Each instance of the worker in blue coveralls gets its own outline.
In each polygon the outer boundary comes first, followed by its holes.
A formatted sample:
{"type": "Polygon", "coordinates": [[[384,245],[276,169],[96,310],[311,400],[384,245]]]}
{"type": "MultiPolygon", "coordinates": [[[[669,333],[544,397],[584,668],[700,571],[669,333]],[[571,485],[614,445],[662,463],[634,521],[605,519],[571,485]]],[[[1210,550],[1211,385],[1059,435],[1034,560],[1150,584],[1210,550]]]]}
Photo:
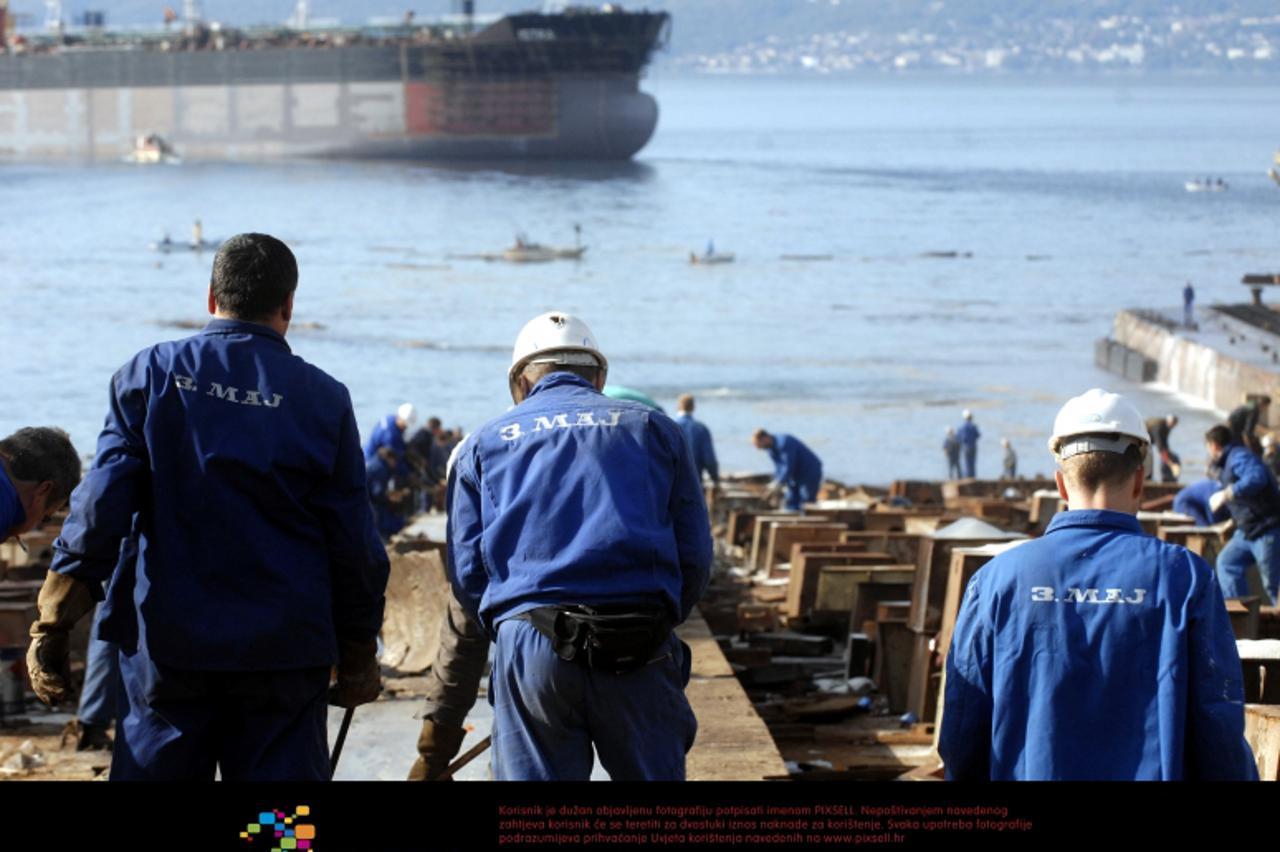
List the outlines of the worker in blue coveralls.
{"type": "Polygon", "coordinates": [[[822,482],[822,464],[817,455],[798,439],[788,434],[771,434],[763,429],[757,429],[752,436],[753,445],[758,449],[766,450],[775,466],[774,478],[770,486],[771,495],[785,489],[784,507],[789,510],[799,510],[804,503],[815,501],[822,482]]]}
{"type": "Polygon", "coordinates": [[[956,436],[961,445],[963,452],[963,475],[968,478],[976,477],[976,461],[977,443],[981,435],[973,420],[973,413],[967,409],[962,412],[962,422],[956,430],[956,436]]]}
{"type": "Polygon", "coordinates": [[[1280,488],[1262,460],[1235,441],[1229,426],[1217,425],[1208,430],[1204,439],[1222,488],[1209,498],[1209,505],[1214,512],[1225,506],[1235,523],[1235,532],[1217,556],[1217,573],[1225,598],[1237,598],[1249,595],[1246,573],[1249,565],[1256,562],[1266,591],[1273,606],[1280,595],[1280,488]]]}
{"type": "Polygon", "coordinates": [[[960,459],[961,446],[954,428],[948,427],[945,433],[944,442],[942,446],[948,465],[947,479],[959,479],[962,475],[960,459]]]}
{"type": "Polygon", "coordinates": [[[689,394],[682,394],[677,401],[677,414],[674,420],[680,426],[692,454],[695,468],[700,477],[704,474],[716,488],[719,484],[719,469],[710,432],[706,425],[694,419],[693,414],[696,405],[694,397],[689,394]]]}
{"type": "Polygon", "coordinates": [[[375,426],[364,446],[364,457],[367,465],[373,461],[379,448],[388,447],[395,453],[394,474],[406,482],[411,472],[407,456],[407,448],[404,436],[416,421],[416,411],[412,404],[407,402],[400,405],[395,413],[387,415],[375,426]]]}
{"type": "Polygon", "coordinates": [[[405,527],[404,513],[407,490],[396,488],[392,478],[397,461],[396,452],[386,445],[378,448],[372,460],[366,463],[367,484],[370,501],[373,507],[376,526],[382,540],[386,541],[405,527]]]}
{"type": "Polygon", "coordinates": [[[62,430],[51,427],[25,427],[0,440],[0,542],[25,534],[39,528],[66,505],[71,491],[79,481],[81,469],[79,457],[67,434],[62,430]]]}
{"type": "Polygon", "coordinates": [[[458,448],[448,480],[448,573],[460,604],[495,640],[489,696],[494,709],[492,769],[498,780],[587,780],[592,768],[592,745],[613,780],[684,780],[686,754],[695,737],[696,721],[683,690],[690,676],[690,650],[671,630],[688,616],[708,583],[712,554],[709,522],[699,481],[679,427],[668,417],[643,404],[602,396],[608,364],[587,324],[572,315],[553,311],[530,320],[518,335],[507,380],[515,406],[476,430],[458,448]]]}
{"type": "Polygon", "coordinates": [[[1229,513],[1225,505],[1215,511],[1209,506],[1212,496],[1223,488],[1216,479],[1203,479],[1182,488],[1175,494],[1172,507],[1173,512],[1192,517],[1197,526],[1209,526],[1229,518],[1229,513]]]}
{"type": "Polygon", "coordinates": [[[326,701],[347,708],[376,699],[381,687],[375,649],[389,564],[373,527],[356,424],[346,387],[291,353],[285,338],[293,313],[298,266],[284,243],[263,234],[241,234],[226,241],[215,255],[207,304],[213,319],[198,335],[149,347],[130,359],[111,379],[110,405],[93,466],[75,492],[39,601],[28,660],[33,690],[50,705],[68,700],[67,649],[70,630],[103,594],[104,581],[113,618],[102,618],[99,637],[117,643],[124,693],[110,775],[113,780],[212,780],[219,769],[224,780],[328,780],[326,701]],[[115,570],[135,513],[140,534],[134,576],[115,570]],[[330,688],[330,671],[336,662],[337,682],[330,688]]]}
{"type": "Polygon", "coordinates": [[[1027,541],[995,557],[972,577],[964,596],[946,662],[944,711],[939,746],[949,780],[1101,780],[1258,779],[1257,768],[1244,735],[1244,700],[1241,666],[1224,600],[1211,568],[1197,554],[1144,533],[1136,518],[1144,483],[1149,437],[1141,414],[1121,396],[1094,389],[1065,403],[1055,421],[1050,447],[1059,465],[1056,486],[1070,508],[1056,515],[1041,538],[1027,541]]]}

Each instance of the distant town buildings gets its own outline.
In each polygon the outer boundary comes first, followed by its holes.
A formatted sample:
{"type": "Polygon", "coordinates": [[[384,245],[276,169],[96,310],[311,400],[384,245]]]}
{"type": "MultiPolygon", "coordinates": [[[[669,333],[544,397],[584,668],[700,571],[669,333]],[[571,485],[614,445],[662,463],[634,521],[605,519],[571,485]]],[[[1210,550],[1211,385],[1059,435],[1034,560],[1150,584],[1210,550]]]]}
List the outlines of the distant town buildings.
{"type": "Polygon", "coordinates": [[[1091,21],[1055,19],[993,22],[997,25],[979,28],[935,19],[931,30],[913,29],[898,32],[838,31],[791,37],[772,36],[728,50],[710,53],[687,53],[670,58],[670,64],[681,69],[725,73],[800,73],[837,74],[868,71],[901,72],[924,70],[979,74],[1008,72],[1091,73],[1134,70],[1264,74],[1280,72],[1280,14],[1264,17],[1217,15],[1193,17],[1171,14],[1156,19],[1119,14],[1091,21]]]}

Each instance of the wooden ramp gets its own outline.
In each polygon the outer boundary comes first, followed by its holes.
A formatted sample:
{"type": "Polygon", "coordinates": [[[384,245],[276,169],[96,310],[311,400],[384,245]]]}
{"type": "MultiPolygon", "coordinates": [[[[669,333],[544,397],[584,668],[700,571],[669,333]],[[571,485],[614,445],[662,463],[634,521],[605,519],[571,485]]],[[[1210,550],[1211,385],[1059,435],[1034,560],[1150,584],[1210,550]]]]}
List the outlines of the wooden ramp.
{"type": "Polygon", "coordinates": [[[692,650],[692,674],[686,693],[698,721],[697,737],[685,763],[689,781],[717,781],[760,780],[787,774],[783,760],[765,724],[756,712],[699,612],[695,609],[689,619],[676,630],[692,650]]]}

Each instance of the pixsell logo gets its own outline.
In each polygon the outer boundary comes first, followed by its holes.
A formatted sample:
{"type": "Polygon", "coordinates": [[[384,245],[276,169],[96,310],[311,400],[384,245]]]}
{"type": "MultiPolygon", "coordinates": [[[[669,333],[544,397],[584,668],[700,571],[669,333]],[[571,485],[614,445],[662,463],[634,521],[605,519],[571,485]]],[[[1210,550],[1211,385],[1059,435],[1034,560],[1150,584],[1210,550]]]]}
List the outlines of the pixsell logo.
{"type": "Polygon", "coordinates": [[[289,815],[280,810],[261,811],[255,822],[251,822],[239,834],[240,838],[250,844],[250,849],[274,852],[291,852],[295,850],[315,850],[316,827],[312,821],[310,806],[300,805],[289,815]]]}

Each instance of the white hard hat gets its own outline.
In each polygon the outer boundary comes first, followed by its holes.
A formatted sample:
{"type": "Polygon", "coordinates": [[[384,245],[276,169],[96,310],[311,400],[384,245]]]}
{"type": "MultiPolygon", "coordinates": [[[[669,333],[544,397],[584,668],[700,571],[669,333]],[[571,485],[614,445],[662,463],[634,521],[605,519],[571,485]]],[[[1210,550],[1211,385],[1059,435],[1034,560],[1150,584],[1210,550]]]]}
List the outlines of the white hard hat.
{"type": "Polygon", "coordinates": [[[1142,415],[1122,396],[1095,388],[1069,400],[1058,413],[1048,447],[1060,461],[1082,453],[1101,451],[1123,454],[1129,446],[1136,444],[1144,454],[1151,440],[1142,415]]]}
{"type": "Polygon", "coordinates": [[[398,419],[405,421],[407,428],[416,423],[416,411],[414,406],[410,403],[406,402],[398,407],[396,415],[398,419]]]}
{"type": "Polygon", "coordinates": [[[593,333],[581,319],[564,312],[552,311],[531,319],[521,330],[515,342],[508,378],[513,401],[519,402],[517,379],[526,366],[537,363],[595,366],[600,369],[602,379],[607,377],[608,361],[600,351],[593,333]]]}
{"type": "Polygon", "coordinates": [[[966,420],[971,420],[973,415],[969,409],[962,410],[962,418],[966,420]]]}

